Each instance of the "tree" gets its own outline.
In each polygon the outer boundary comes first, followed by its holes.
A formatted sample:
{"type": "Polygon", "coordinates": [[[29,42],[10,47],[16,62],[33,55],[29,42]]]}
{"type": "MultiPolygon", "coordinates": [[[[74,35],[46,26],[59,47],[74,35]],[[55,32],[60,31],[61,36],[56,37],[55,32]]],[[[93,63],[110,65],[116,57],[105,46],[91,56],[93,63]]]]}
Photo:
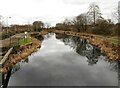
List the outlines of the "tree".
{"type": "Polygon", "coordinates": [[[57,29],[68,31],[72,30],[72,21],[67,19],[66,19],[61,23],[57,23],[56,26],[57,29]]]}
{"type": "Polygon", "coordinates": [[[118,23],[120,23],[120,0],[118,3],[118,23]]]}
{"type": "Polygon", "coordinates": [[[87,21],[87,14],[83,13],[83,14],[78,15],[74,20],[73,22],[75,27],[79,32],[83,32],[86,31],[87,21]]]}
{"type": "Polygon", "coordinates": [[[2,26],[3,26],[2,20],[3,16],[0,15],[0,32],[2,30],[2,26]]]}
{"type": "Polygon", "coordinates": [[[94,29],[93,28],[93,33],[96,34],[109,35],[111,34],[111,30],[109,21],[108,21],[104,19],[98,19],[96,22],[97,27],[96,25],[94,29]]]}
{"type": "Polygon", "coordinates": [[[90,22],[95,25],[96,24],[96,20],[102,18],[102,16],[100,15],[102,15],[100,11],[100,9],[98,5],[94,3],[91,3],[89,7],[89,11],[87,12],[88,16],[92,17],[90,18],[90,22]]]}
{"type": "Polygon", "coordinates": [[[116,21],[117,19],[117,23],[120,23],[120,0],[118,3],[118,6],[116,7],[114,12],[112,13],[114,18],[115,18],[116,21]]]}
{"type": "Polygon", "coordinates": [[[45,28],[50,28],[50,23],[45,23],[44,27],[45,25],[45,28]]]}
{"type": "Polygon", "coordinates": [[[57,23],[56,26],[57,29],[59,30],[63,30],[63,23],[57,23]]]}
{"type": "Polygon", "coordinates": [[[117,21],[117,23],[115,27],[115,34],[119,35],[120,37],[120,2],[119,0],[117,9],[113,14],[114,17],[117,21]]]}
{"type": "Polygon", "coordinates": [[[65,19],[63,23],[64,30],[68,31],[72,29],[71,28],[72,23],[69,19],[65,19]]]}
{"type": "Polygon", "coordinates": [[[33,24],[33,29],[36,31],[41,31],[44,26],[44,23],[41,21],[35,21],[33,24]]]}

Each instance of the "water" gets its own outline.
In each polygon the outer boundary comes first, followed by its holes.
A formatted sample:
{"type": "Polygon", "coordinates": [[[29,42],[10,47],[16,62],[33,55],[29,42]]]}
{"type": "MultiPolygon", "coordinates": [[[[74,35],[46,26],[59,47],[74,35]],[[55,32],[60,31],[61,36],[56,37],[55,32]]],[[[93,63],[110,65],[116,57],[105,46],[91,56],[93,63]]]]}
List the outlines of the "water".
{"type": "Polygon", "coordinates": [[[75,37],[65,37],[67,36],[62,37],[59,35],[56,36],[54,35],[48,37],[44,36],[45,38],[40,49],[36,52],[29,56],[27,60],[26,58],[26,61],[22,61],[21,63],[18,63],[14,69],[15,72],[11,75],[8,85],[9,86],[116,86],[118,85],[118,81],[117,64],[115,63],[109,63],[109,62],[105,60],[105,56],[104,56],[96,49],[89,44],[88,45],[89,41],[83,41],[82,39],[75,37]],[[15,70],[16,67],[16,72],[15,70]]]}

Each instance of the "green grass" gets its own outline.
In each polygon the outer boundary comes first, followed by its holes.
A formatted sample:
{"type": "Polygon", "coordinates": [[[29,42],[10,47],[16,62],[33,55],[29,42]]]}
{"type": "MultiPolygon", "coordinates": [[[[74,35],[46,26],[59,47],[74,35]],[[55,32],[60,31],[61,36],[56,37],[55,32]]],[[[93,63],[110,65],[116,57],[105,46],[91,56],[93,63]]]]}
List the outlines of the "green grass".
{"type": "Polygon", "coordinates": [[[100,38],[108,40],[108,42],[112,43],[114,46],[118,46],[119,45],[120,47],[120,38],[111,36],[108,36],[96,35],[99,39],[100,38]]]}
{"type": "Polygon", "coordinates": [[[119,39],[117,38],[109,38],[108,40],[116,46],[120,45],[119,39]]]}
{"type": "Polygon", "coordinates": [[[28,38],[20,40],[19,44],[21,45],[25,45],[31,42],[32,42],[30,38],[28,38]]]}

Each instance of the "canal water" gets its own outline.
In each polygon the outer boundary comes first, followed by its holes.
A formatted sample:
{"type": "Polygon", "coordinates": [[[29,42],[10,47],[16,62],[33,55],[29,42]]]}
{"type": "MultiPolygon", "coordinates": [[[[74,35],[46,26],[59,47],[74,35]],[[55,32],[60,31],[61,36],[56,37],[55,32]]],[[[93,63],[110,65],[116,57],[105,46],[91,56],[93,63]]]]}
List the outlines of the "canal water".
{"type": "Polygon", "coordinates": [[[46,35],[42,37],[44,37],[44,41],[42,42],[41,47],[38,51],[32,54],[28,57],[28,59],[22,61],[15,66],[12,71],[12,74],[9,81],[8,86],[117,86],[118,84],[118,80],[117,63],[111,63],[107,61],[105,56],[104,56],[94,47],[90,45],[88,40],[84,40],[77,37],[68,36],[64,35],[57,34],[53,34],[51,35],[46,35]]]}

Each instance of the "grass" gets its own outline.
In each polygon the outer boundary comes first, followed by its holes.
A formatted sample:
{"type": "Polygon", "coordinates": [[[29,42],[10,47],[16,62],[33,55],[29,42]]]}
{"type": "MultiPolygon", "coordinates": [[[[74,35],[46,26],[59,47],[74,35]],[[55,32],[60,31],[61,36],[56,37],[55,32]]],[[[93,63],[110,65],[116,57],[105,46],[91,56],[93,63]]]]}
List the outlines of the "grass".
{"type": "Polygon", "coordinates": [[[120,37],[114,36],[107,36],[99,35],[95,35],[99,38],[106,39],[107,41],[111,43],[115,46],[120,46],[120,37]]]}
{"type": "Polygon", "coordinates": [[[108,40],[116,46],[120,45],[119,39],[117,38],[108,38],[108,40]]]}
{"type": "Polygon", "coordinates": [[[31,42],[32,42],[30,38],[25,38],[27,39],[23,39],[19,41],[20,46],[21,45],[25,45],[31,42]]]}

